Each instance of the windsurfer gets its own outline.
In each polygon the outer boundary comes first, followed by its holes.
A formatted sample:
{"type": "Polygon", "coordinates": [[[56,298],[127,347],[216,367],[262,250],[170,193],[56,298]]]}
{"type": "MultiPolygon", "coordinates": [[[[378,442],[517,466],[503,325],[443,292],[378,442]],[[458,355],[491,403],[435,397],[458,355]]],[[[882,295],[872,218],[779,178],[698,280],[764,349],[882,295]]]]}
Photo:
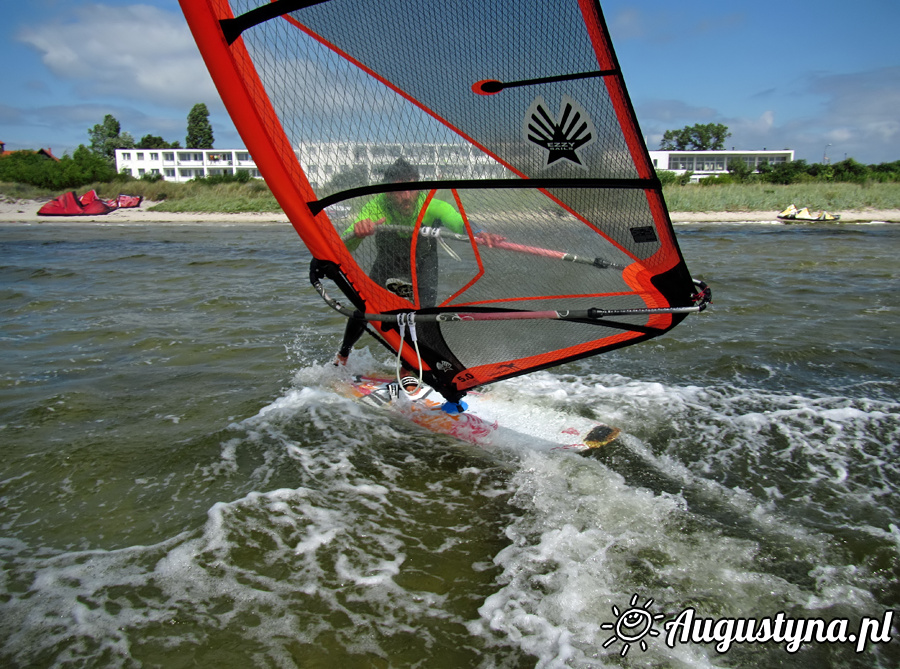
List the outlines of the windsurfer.
{"type": "MultiPolygon", "coordinates": [[[[353,251],[368,237],[375,235],[376,256],[369,275],[377,283],[413,301],[412,288],[411,251],[412,232],[426,199],[426,192],[418,190],[384,192],[376,196],[363,207],[355,222],[345,232],[343,237],[349,250],[353,251]],[[390,230],[375,234],[382,225],[389,226],[390,230]],[[411,233],[397,232],[397,228],[408,228],[411,233]]],[[[416,245],[416,263],[419,304],[423,307],[434,306],[437,297],[438,269],[437,244],[433,238],[423,236],[416,245]]],[[[457,234],[467,234],[462,215],[450,204],[433,197],[428,203],[422,216],[422,227],[445,227],[457,234]]],[[[418,170],[404,159],[400,158],[385,170],[384,183],[412,183],[420,180],[418,170]]],[[[354,345],[366,329],[365,321],[349,319],[335,363],[344,365],[354,345]]],[[[492,233],[478,232],[475,237],[483,244],[491,246],[503,241],[503,237],[492,233]]]]}

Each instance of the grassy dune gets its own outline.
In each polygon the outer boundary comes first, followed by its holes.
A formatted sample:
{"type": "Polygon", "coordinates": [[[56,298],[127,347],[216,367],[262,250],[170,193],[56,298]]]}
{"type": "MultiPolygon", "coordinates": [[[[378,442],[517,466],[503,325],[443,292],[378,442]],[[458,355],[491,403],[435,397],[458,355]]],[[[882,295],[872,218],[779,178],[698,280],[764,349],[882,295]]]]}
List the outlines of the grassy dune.
{"type": "Polygon", "coordinates": [[[869,208],[880,209],[900,209],[900,183],[875,183],[864,185],[845,183],[807,183],[790,185],[752,184],[741,185],[737,184],[706,186],[696,185],[664,187],[664,193],[669,210],[677,212],[775,211],[780,211],[792,203],[799,207],[821,210],[857,210],[869,208]]]}
{"type": "MultiPolygon", "coordinates": [[[[790,204],[834,211],[867,209],[900,209],[900,183],[873,183],[862,185],[847,183],[807,183],[791,185],[748,184],[665,186],[664,192],[669,210],[673,212],[713,212],[780,211],[790,204]]],[[[151,209],[168,212],[214,213],[279,212],[280,207],[264,181],[256,180],[246,183],[227,183],[214,185],[192,182],[182,184],[162,181],[153,183],[139,180],[85,186],[76,190],[80,193],[94,188],[102,198],[112,198],[121,192],[141,196],[156,203],[151,209]]],[[[14,200],[23,199],[48,200],[60,194],[18,184],[0,183],[0,197],[14,200]]]]}

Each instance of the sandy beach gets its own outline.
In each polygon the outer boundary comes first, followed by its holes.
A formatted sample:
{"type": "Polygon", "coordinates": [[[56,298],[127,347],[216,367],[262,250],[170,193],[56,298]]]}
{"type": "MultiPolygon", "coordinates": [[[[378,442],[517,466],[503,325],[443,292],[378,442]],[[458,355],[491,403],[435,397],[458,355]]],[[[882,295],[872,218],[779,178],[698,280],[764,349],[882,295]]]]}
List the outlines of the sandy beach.
{"type": "MultiPolygon", "coordinates": [[[[39,216],[37,212],[44,202],[30,200],[2,200],[0,204],[0,222],[39,223],[79,223],[92,222],[112,224],[185,223],[288,224],[287,216],[279,212],[251,213],[178,213],[153,211],[152,207],[159,203],[146,201],[138,208],[119,209],[105,215],[59,217],[55,216],[39,216]]],[[[738,212],[670,212],[674,223],[700,223],[777,222],[777,212],[771,211],[753,212],[742,211],[738,212]]],[[[867,210],[833,211],[841,216],[840,223],[868,223],[877,222],[900,223],[900,210],[867,210]]]]}
{"type": "Polygon", "coordinates": [[[2,200],[0,204],[0,222],[43,223],[80,223],[91,222],[111,224],[180,223],[273,223],[288,224],[287,216],[280,212],[250,213],[178,213],[154,211],[150,210],[159,202],[145,201],[138,208],[118,209],[104,215],[70,216],[44,216],[37,213],[45,202],[32,200],[18,200],[14,201],[2,200]]]}

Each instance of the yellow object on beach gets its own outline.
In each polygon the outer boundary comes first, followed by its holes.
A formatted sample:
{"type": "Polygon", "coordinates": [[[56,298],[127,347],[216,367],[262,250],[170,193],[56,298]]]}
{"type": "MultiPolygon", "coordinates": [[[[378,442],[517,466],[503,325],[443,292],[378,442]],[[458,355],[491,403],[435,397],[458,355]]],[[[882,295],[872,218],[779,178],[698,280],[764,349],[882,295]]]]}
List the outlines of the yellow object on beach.
{"type": "Polygon", "coordinates": [[[798,210],[794,204],[792,204],[777,215],[778,219],[785,221],[802,221],[806,222],[825,221],[837,221],[841,216],[832,214],[826,211],[816,212],[812,212],[806,207],[798,210]]]}

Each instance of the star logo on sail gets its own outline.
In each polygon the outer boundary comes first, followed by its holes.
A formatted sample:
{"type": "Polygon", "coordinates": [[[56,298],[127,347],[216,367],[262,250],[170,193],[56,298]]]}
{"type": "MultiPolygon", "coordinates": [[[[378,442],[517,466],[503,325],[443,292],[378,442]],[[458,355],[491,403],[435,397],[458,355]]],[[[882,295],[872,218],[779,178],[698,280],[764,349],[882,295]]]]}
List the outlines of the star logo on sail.
{"type": "Polygon", "coordinates": [[[527,140],[547,151],[547,167],[561,160],[567,160],[576,165],[583,166],[578,152],[594,142],[596,135],[596,130],[587,112],[582,105],[568,96],[563,96],[559,112],[555,117],[550,114],[547,103],[541,96],[534,100],[526,113],[523,130],[527,140]]]}

